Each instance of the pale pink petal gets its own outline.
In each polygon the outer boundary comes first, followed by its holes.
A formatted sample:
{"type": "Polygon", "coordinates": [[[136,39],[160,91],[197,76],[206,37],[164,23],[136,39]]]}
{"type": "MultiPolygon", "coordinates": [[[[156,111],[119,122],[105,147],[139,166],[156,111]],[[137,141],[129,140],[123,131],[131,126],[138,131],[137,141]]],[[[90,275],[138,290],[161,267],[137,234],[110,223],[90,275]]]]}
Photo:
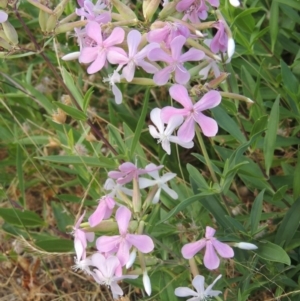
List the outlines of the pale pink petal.
{"type": "Polygon", "coordinates": [[[204,280],[205,280],[204,276],[200,275],[199,275],[195,276],[195,277],[192,282],[193,286],[196,290],[198,293],[199,294],[203,294],[204,290],[204,280]]]}
{"type": "Polygon", "coordinates": [[[183,148],[187,148],[188,149],[193,148],[194,144],[194,142],[192,141],[188,142],[184,142],[181,140],[176,136],[170,136],[169,139],[169,141],[177,144],[183,147],[183,148]]]}
{"type": "Polygon", "coordinates": [[[199,125],[204,135],[208,137],[215,137],[218,131],[218,125],[216,121],[212,118],[204,115],[205,114],[199,113],[193,115],[196,121],[199,125]]]}
{"type": "Polygon", "coordinates": [[[205,267],[211,270],[215,269],[219,267],[220,261],[216,253],[211,241],[207,241],[206,246],[206,248],[204,258],[204,263],[205,267]]]}
{"type": "Polygon", "coordinates": [[[150,113],[150,118],[151,120],[155,125],[161,134],[162,133],[164,132],[164,125],[161,119],[161,109],[157,108],[154,108],[150,113]]]}
{"type": "Polygon", "coordinates": [[[120,206],[116,212],[116,220],[118,224],[120,234],[123,235],[127,233],[129,222],[131,218],[131,211],[127,208],[123,206],[120,206]]]}
{"type": "Polygon", "coordinates": [[[178,138],[182,140],[184,142],[188,142],[192,141],[195,135],[195,122],[191,115],[189,116],[180,127],[178,131],[178,138]]]}
{"type": "Polygon", "coordinates": [[[145,58],[152,49],[158,48],[161,46],[157,43],[151,43],[147,45],[137,53],[136,52],[135,58],[136,60],[140,60],[145,58]]]}
{"type": "Polygon", "coordinates": [[[179,287],[175,289],[175,292],[174,292],[176,296],[181,297],[185,297],[192,296],[196,297],[199,295],[196,292],[191,289],[187,287],[179,287]]]}
{"type": "Polygon", "coordinates": [[[98,48],[96,47],[84,47],[81,51],[81,52],[79,56],[79,62],[82,63],[90,63],[96,59],[98,55],[98,48]]]}
{"type": "Polygon", "coordinates": [[[190,79],[190,74],[187,70],[183,65],[177,65],[175,71],[175,79],[177,83],[182,84],[187,84],[190,79]]]}
{"type": "Polygon", "coordinates": [[[163,122],[165,123],[169,123],[169,120],[175,115],[187,116],[189,113],[190,112],[186,109],[178,109],[173,107],[167,106],[168,107],[164,107],[161,111],[161,117],[163,122]]]}
{"type": "Polygon", "coordinates": [[[102,271],[105,266],[106,268],[106,259],[102,254],[98,253],[94,253],[91,257],[91,259],[93,266],[97,267],[100,270],[98,271],[102,271]]]}
{"type": "Polygon", "coordinates": [[[106,260],[107,273],[106,275],[107,277],[111,277],[115,275],[115,273],[116,269],[120,266],[120,262],[116,256],[109,256],[106,260]]]}
{"type": "Polygon", "coordinates": [[[220,256],[224,258],[232,258],[234,256],[234,252],[232,248],[228,245],[219,241],[216,239],[212,239],[211,241],[214,247],[220,256]]]}
{"type": "Polygon", "coordinates": [[[165,40],[167,36],[169,33],[169,28],[166,26],[162,27],[164,28],[160,28],[152,30],[147,33],[147,40],[150,42],[155,42],[159,43],[165,40]]]}
{"type": "Polygon", "coordinates": [[[217,7],[219,6],[219,0],[208,0],[208,1],[212,6],[217,7]]]}
{"type": "Polygon", "coordinates": [[[206,244],[206,240],[205,239],[201,239],[201,240],[195,242],[189,243],[183,246],[183,247],[181,250],[182,255],[185,259],[189,259],[195,256],[195,254],[199,252],[202,248],[204,248],[206,244]]]}
{"type": "Polygon", "coordinates": [[[89,74],[93,74],[101,70],[103,67],[106,61],[106,54],[104,52],[100,52],[97,57],[93,63],[87,68],[87,73],[89,74]]]}
{"type": "MultiPolygon", "coordinates": [[[[158,188],[158,189],[154,196],[152,200],[152,204],[157,204],[159,201],[160,200],[161,188],[158,188]]],[[[165,149],[164,150],[168,153],[165,149]]]]}
{"type": "Polygon", "coordinates": [[[155,66],[152,64],[148,62],[143,60],[139,60],[136,65],[140,67],[148,73],[150,74],[154,74],[154,73],[158,72],[159,69],[155,66]]]}
{"type": "Polygon", "coordinates": [[[135,30],[131,30],[128,34],[127,38],[128,50],[128,55],[130,58],[134,56],[137,52],[138,45],[140,44],[141,38],[141,34],[139,31],[135,30]]]}
{"type": "Polygon", "coordinates": [[[117,86],[118,85],[113,85],[112,87],[112,91],[115,97],[115,101],[117,105],[118,103],[118,105],[122,103],[122,94],[120,90],[117,86]]]}
{"type": "Polygon", "coordinates": [[[180,0],[176,6],[176,10],[180,12],[186,11],[195,1],[196,0],[181,0],[181,2],[180,0]]]}
{"type": "Polygon", "coordinates": [[[81,260],[85,251],[85,250],[84,246],[83,246],[81,241],[78,239],[74,239],[74,247],[77,259],[79,261],[81,260]]]}
{"type": "Polygon", "coordinates": [[[8,18],[8,14],[5,12],[1,10],[0,11],[0,23],[2,23],[6,22],[8,18]]]}
{"type": "Polygon", "coordinates": [[[131,234],[127,234],[126,236],[126,240],[128,241],[140,251],[143,253],[147,253],[151,252],[154,248],[154,244],[152,240],[149,236],[145,235],[131,234]]]}
{"type": "Polygon", "coordinates": [[[98,251],[104,253],[111,252],[111,251],[116,249],[116,248],[120,243],[120,236],[118,235],[114,236],[103,236],[99,237],[96,241],[96,246],[98,251]]]}
{"type": "Polygon", "coordinates": [[[173,60],[177,61],[181,55],[181,52],[182,48],[186,41],[186,38],[183,36],[180,35],[176,37],[171,41],[170,46],[172,54],[172,56],[173,60]]]}
{"type": "Polygon", "coordinates": [[[187,89],[183,86],[178,84],[174,84],[169,90],[169,93],[172,98],[178,102],[184,107],[191,110],[193,108],[193,104],[188,94],[188,93],[187,89]]]}
{"type": "Polygon", "coordinates": [[[130,253],[130,249],[132,245],[127,239],[127,234],[126,236],[126,240],[122,240],[122,241],[119,246],[116,256],[117,256],[119,260],[121,265],[124,266],[128,262],[130,253]]]}
{"type": "Polygon", "coordinates": [[[156,73],[155,74],[153,78],[154,82],[158,85],[160,86],[165,85],[168,81],[173,70],[173,67],[171,66],[167,66],[169,67],[166,67],[156,73]]]}
{"type": "Polygon", "coordinates": [[[205,56],[204,52],[200,50],[193,48],[192,48],[180,56],[180,62],[193,61],[197,61],[202,60],[205,56]]]}
{"type": "Polygon", "coordinates": [[[114,300],[115,299],[118,299],[120,295],[121,297],[123,294],[123,292],[121,288],[118,284],[117,282],[112,282],[110,285],[111,291],[113,295],[114,300]]]}
{"type": "Polygon", "coordinates": [[[176,175],[177,174],[173,173],[168,172],[161,176],[160,181],[160,182],[165,183],[176,177],[176,175]]]}
{"type": "Polygon", "coordinates": [[[166,191],[164,192],[167,193],[172,199],[176,199],[178,198],[178,194],[172,189],[167,186],[168,185],[164,184],[162,185],[161,186],[162,190],[166,191]]]}
{"type": "Polygon", "coordinates": [[[139,178],[139,188],[142,189],[153,186],[156,184],[156,181],[149,179],[143,178],[139,178]]]}
{"type": "Polygon", "coordinates": [[[117,44],[119,44],[123,42],[125,34],[125,32],[122,28],[118,27],[117,27],[115,28],[114,28],[111,34],[103,43],[103,45],[107,48],[117,44]]]}
{"type": "Polygon", "coordinates": [[[93,232],[85,232],[86,237],[87,241],[92,242],[93,242],[95,237],[95,233],[93,232]]]}
{"type": "Polygon", "coordinates": [[[198,111],[202,111],[213,108],[219,105],[221,101],[222,98],[219,92],[217,91],[212,90],[205,94],[194,106],[195,111],[200,112],[198,111]]]}
{"type": "Polygon", "coordinates": [[[129,162],[124,162],[126,163],[122,163],[119,167],[119,170],[122,172],[127,173],[131,172],[137,169],[135,165],[133,163],[129,162]]]}
{"type": "Polygon", "coordinates": [[[124,67],[122,71],[122,73],[125,79],[129,82],[131,82],[133,80],[135,72],[135,66],[134,62],[130,61],[127,66],[124,67]]]}
{"type": "Polygon", "coordinates": [[[206,226],[206,229],[205,236],[207,239],[213,237],[215,234],[216,230],[213,228],[209,226],[206,226]]]}
{"type": "Polygon", "coordinates": [[[124,65],[122,64],[127,64],[128,60],[129,60],[125,51],[122,53],[118,51],[114,51],[110,49],[114,48],[112,46],[107,53],[107,60],[112,64],[119,64],[124,65]]]}
{"type": "Polygon", "coordinates": [[[93,214],[89,217],[88,222],[89,220],[89,224],[92,228],[93,227],[97,225],[100,224],[104,217],[105,213],[107,209],[107,206],[105,201],[103,200],[101,200],[98,205],[96,209],[93,214]]]}
{"type": "Polygon", "coordinates": [[[148,55],[148,59],[152,61],[162,61],[170,64],[173,61],[171,56],[165,52],[165,51],[160,48],[156,48],[149,51],[148,55]]]}
{"type": "Polygon", "coordinates": [[[77,221],[74,226],[75,230],[79,228],[82,221],[85,215],[86,211],[84,211],[82,215],[81,215],[77,221]]]}
{"type": "Polygon", "coordinates": [[[86,34],[91,38],[96,41],[96,42],[98,45],[102,45],[102,33],[100,25],[97,22],[91,21],[86,25],[86,34]]]}
{"type": "Polygon", "coordinates": [[[219,275],[210,285],[208,285],[205,291],[205,293],[209,296],[217,296],[223,292],[220,291],[216,291],[212,290],[212,288],[215,284],[222,276],[223,275],[219,275]]]}

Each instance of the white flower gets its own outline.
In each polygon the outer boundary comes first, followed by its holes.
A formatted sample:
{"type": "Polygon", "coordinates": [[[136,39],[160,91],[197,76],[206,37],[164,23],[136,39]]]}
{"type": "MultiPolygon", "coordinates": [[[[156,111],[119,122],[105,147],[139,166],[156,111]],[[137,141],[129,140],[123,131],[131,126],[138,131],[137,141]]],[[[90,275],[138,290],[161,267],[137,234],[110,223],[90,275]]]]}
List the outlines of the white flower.
{"type": "Polygon", "coordinates": [[[151,111],[150,116],[151,121],[154,123],[157,128],[157,130],[153,125],[149,125],[149,131],[150,133],[153,138],[158,139],[158,143],[162,143],[162,147],[166,152],[166,153],[170,155],[171,151],[170,144],[170,142],[176,143],[180,145],[185,148],[191,148],[195,145],[194,144],[191,140],[191,142],[184,142],[180,141],[178,137],[176,136],[171,135],[175,129],[176,128],[180,125],[182,124],[184,118],[180,115],[175,115],[171,117],[167,126],[165,130],[164,128],[164,124],[161,119],[160,114],[161,116],[161,109],[157,108],[156,108],[151,111]]]}
{"type": "Polygon", "coordinates": [[[112,198],[118,197],[116,198],[122,199],[121,192],[127,195],[131,196],[133,195],[133,191],[132,190],[125,187],[121,184],[116,183],[113,179],[109,178],[108,178],[105,183],[104,185],[104,189],[111,192],[106,195],[113,197],[112,198]]]}
{"type": "Polygon", "coordinates": [[[217,296],[223,292],[219,291],[215,291],[211,289],[217,281],[223,276],[219,275],[214,281],[211,285],[209,285],[204,291],[204,282],[205,278],[201,275],[197,275],[193,280],[192,283],[197,292],[196,292],[191,289],[187,287],[180,287],[175,289],[175,295],[179,297],[183,297],[194,296],[191,298],[187,299],[187,301],[203,301],[208,299],[208,298],[217,296]]]}
{"type": "MultiPolygon", "coordinates": [[[[168,181],[176,177],[176,173],[167,173],[165,174],[161,177],[159,177],[159,173],[157,169],[153,171],[147,173],[155,180],[153,180],[145,178],[139,178],[139,185],[140,189],[156,185],[158,186],[158,190],[155,195],[152,201],[153,204],[155,204],[159,201],[160,197],[161,190],[164,190],[171,198],[175,199],[179,198],[177,194],[174,190],[170,189],[166,183],[168,181]]],[[[148,165],[147,164],[146,169],[154,168],[157,166],[156,165],[152,163],[148,165]]]]}
{"type": "Polygon", "coordinates": [[[251,243],[243,242],[238,242],[240,243],[236,243],[232,246],[237,247],[241,249],[250,250],[255,250],[259,248],[255,245],[251,243]]]}

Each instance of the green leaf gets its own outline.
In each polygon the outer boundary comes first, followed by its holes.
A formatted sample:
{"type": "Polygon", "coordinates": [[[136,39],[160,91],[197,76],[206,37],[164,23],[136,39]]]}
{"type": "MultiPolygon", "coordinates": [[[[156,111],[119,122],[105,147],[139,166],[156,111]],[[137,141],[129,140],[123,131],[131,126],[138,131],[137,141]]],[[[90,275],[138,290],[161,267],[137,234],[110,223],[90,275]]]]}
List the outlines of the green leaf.
{"type": "Polygon", "coordinates": [[[110,124],[108,125],[109,133],[111,135],[109,135],[111,143],[114,145],[115,144],[117,144],[118,148],[120,154],[124,154],[124,156],[127,152],[127,149],[123,139],[120,134],[119,130],[110,124]]]}
{"type": "Polygon", "coordinates": [[[17,226],[28,227],[35,227],[44,226],[45,224],[44,220],[40,218],[37,214],[31,211],[27,210],[21,211],[16,209],[10,208],[0,208],[0,215],[7,223],[12,224],[17,226]]]}
{"type": "Polygon", "coordinates": [[[65,156],[53,155],[51,156],[39,157],[35,157],[35,159],[51,162],[59,163],[64,164],[81,164],[85,166],[90,166],[107,168],[114,169],[116,166],[114,160],[107,158],[103,157],[99,158],[95,157],[89,157],[69,156],[65,156]]]}
{"type": "Polygon", "coordinates": [[[281,65],[281,72],[283,83],[284,89],[293,96],[297,95],[299,90],[299,82],[293,73],[286,64],[283,60],[280,61],[281,65]]]}
{"type": "Polygon", "coordinates": [[[266,134],[264,141],[264,150],[265,166],[267,175],[269,175],[269,172],[273,161],[275,145],[279,120],[279,105],[280,95],[278,95],[278,96],[272,107],[268,124],[266,134]]]}
{"type": "Polygon", "coordinates": [[[143,127],[145,123],[145,120],[148,109],[148,105],[150,93],[150,88],[147,88],[145,94],[143,106],[142,110],[138,123],[134,132],[134,136],[130,151],[130,157],[132,157],[134,155],[135,149],[140,137],[143,127]]]}
{"type": "Polygon", "coordinates": [[[268,261],[272,261],[282,263],[289,265],[291,264],[291,262],[290,258],[284,249],[283,249],[279,246],[268,241],[267,242],[261,243],[257,243],[258,249],[254,251],[258,256],[268,261]]]}
{"type": "Polygon", "coordinates": [[[274,52],[275,42],[276,44],[279,28],[279,24],[278,20],[279,14],[279,5],[277,1],[272,1],[270,13],[270,20],[269,22],[270,26],[271,46],[272,52],[274,52]]]}
{"type": "Polygon", "coordinates": [[[246,139],[241,131],[239,127],[233,119],[227,114],[225,110],[224,110],[220,107],[216,107],[211,110],[219,126],[229,133],[240,142],[242,143],[246,142],[246,139]]]}
{"type": "Polygon", "coordinates": [[[85,114],[87,112],[88,104],[89,106],[91,95],[92,97],[94,87],[92,86],[91,86],[86,93],[83,100],[83,110],[85,114]]]}
{"type": "Polygon", "coordinates": [[[262,190],[256,197],[253,204],[250,215],[251,229],[251,233],[252,235],[257,232],[256,231],[258,227],[261,217],[263,205],[264,195],[265,190],[262,190]]]}
{"type": "Polygon", "coordinates": [[[295,201],[300,195],[300,151],[298,151],[298,157],[297,162],[294,173],[293,182],[293,197],[295,201]]]}
{"type": "Polygon", "coordinates": [[[191,178],[197,183],[198,189],[202,189],[201,190],[205,189],[205,190],[209,189],[209,185],[207,184],[205,179],[201,174],[195,167],[190,164],[187,164],[187,169],[191,178]]]}
{"type": "Polygon", "coordinates": [[[48,238],[50,239],[40,240],[36,241],[35,244],[38,247],[48,252],[62,252],[62,253],[66,252],[70,252],[74,250],[74,244],[72,240],[68,240],[59,238],[48,238]]]}
{"type": "Polygon", "coordinates": [[[298,198],[296,202],[293,204],[284,217],[277,231],[275,239],[275,243],[280,244],[285,243],[282,245],[288,245],[294,236],[299,226],[300,216],[300,198],[298,198]]]}
{"type": "Polygon", "coordinates": [[[298,10],[300,10],[300,3],[299,1],[291,0],[272,0],[275,2],[281,3],[289,6],[298,10]]]}
{"type": "Polygon", "coordinates": [[[87,117],[84,112],[80,111],[79,110],[75,108],[64,104],[59,102],[54,102],[55,105],[61,109],[67,114],[76,120],[80,120],[84,121],[88,118],[87,117]]]}
{"type": "Polygon", "coordinates": [[[71,92],[74,97],[76,100],[81,109],[83,109],[83,99],[82,95],[74,83],[74,81],[72,77],[64,67],[62,67],[62,73],[63,79],[66,85],[71,92]]]}
{"type": "Polygon", "coordinates": [[[19,184],[19,186],[21,193],[23,201],[24,203],[25,201],[25,188],[24,184],[23,169],[23,158],[22,160],[23,155],[22,152],[23,152],[21,147],[19,144],[17,147],[17,154],[16,163],[17,173],[19,184]]]}
{"type": "Polygon", "coordinates": [[[52,201],[51,204],[52,209],[56,222],[56,224],[59,230],[63,232],[67,232],[67,226],[72,225],[73,225],[74,221],[74,220],[71,216],[71,215],[66,212],[66,208],[59,203],[55,202],[52,201]]]}

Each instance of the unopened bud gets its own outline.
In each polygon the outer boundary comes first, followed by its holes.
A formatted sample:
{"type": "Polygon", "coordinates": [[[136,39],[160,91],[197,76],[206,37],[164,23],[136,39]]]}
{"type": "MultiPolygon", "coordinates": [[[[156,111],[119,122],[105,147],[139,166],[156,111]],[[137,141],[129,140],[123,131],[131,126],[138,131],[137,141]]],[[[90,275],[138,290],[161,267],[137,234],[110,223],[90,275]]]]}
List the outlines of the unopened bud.
{"type": "Polygon", "coordinates": [[[234,38],[229,38],[228,41],[227,50],[228,58],[230,59],[233,55],[235,51],[235,43],[233,39],[234,38]]]}
{"type": "Polygon", "coordinates": [[[71,53],[70,53],[61,57],[62,60],[67,61],[75,60],[79,58],[80,54],[80,52],[73,52],[71,53]]]}
{"type": "Polygon", "coordinates": [[[10,42],[14,45],[17,45],[18,43],[18,35],[15,29],[11,24],[9,21],[5,21],[7,22],[2,23],[2,25],[5,35],[9,41],[10,42]]]}
{"type": "Polygon", "coordinates": [[[0,0],[0,7],[2,8],[6,8],[8,3],[8,0],[0,0]]]}
{"type": "Polygon", "coordinates": [[[135,14],[130,8],[129,6],[123,3],[119,0],[111,0],[112,5],[116,8],[122,17],[127,20],[133,19],[137,19],[136,15],[135,14]]]}
{"type": "Polygon", "coordinates": [[[8,17],[8,14],[5,12],[1,10],[0,11],[0,23],[2,23],[6,21],[7,21],[8,17]]]}
{"type": "Polygon", "coordinates": [[[157,10],[158,7],[160,3],[160,0],[144,0],[143,3],[143,12],[144,18],[148,21],[150,21],[152,18],[154,14],[157,10]]]}
{"type": "Polygon", "coordinates": [[[163,8],[159,14],[159,19],[164,19],[168,17],[173,15],[176,10],[177,1],[175,1],[165,4],[163,8]]]}
{"type": "Polygon", "coordinates": [[[141,194],[140,192],[138,180],[135,177],[133,180],[133,193],[132,200],[133,210],[136,214],[137,213],[141,211],[141,194]]]}
{"type": "MultiPolygon", "coordinates": [[[[153,80],[154,79],[146,78],[133,78],[133,80],[129,83],[133,84],[147,86],[155,86],[155,84],[153,80]]],[[[121,83],[127,83],[126,79],[121,79],[121,83]]]]}
{"type": "Polygon", "coordinates": [[[133,264],[135,261],[137,253],[136,249],[133,249],[133,250],[130,254],[128,262],[126,264],[126,269],[127,269],[131,268],[133,264]]]}
{"type": "Polygon", "coordinates": [[[49,14],[42,10],[40,10],[39,13],[39,24],[41,28],[42,31],[45,32],[46,32],[46,28],[49,16],[49,14]]]}
{"type": "Polygon", "coordinates": [[[63,33],[74,30],[74,28],[77,28],[85,26],[87,23],[87,21],[85,20],[79,20],[81,21],[70,22],[72,23],[59,24],[55,29],[56,34],[63,33]]]}
{"type": "Polygon", "coordinates": [[[56,16],[57,15],[51,14],[48,18],[46,25],[46,32],[52,32],[55,28],[57,26],[58,20],[56,16]]]}
{"type": "Polygon", "coordinates": [[[146,270],[143,273],[143,282],[144,288],[148,296],[150,296],[152,291],[151,286],[150,278],[149,277],[146,270]]]}
{"type": "Polygon", "coordinates": [[[53,11],[53,12],[57,19],[59,19],[63,12],[66,6],[69,1],[70,0],[64,0],[60,1],[60,2],[53,11]]]}
{"type": "Polygon", "coordinates": [[[230,4],[235,7],[241,6],[240,5],[240,1],[236,0],[229,0],[230,4]]]}
{"type": "Polygon", "coordinates": [[[7,50],[11,50],[12,48],[12,47],[4,38],[0,37],[0,47],[1,47],[7,50]]]}
{"type": "Polygon", "coordinates": [[[241,249],[250,250],[255,250],[259,248],[255,245],[251,243],[244,242],[240,242],[238,243],[234,243],[233,246],[236,247],[237,247],[241,249]]]}
{"type": "Polygon", "coordinates": [[[53,113],[52,118],[53,121],[59,124],[64,124],[66,120],[67,116],[65,112],[62,110],[58,108],[57,112],[53,113]]]}
{"type": "Polygon", "coordinates": [[[219,76],[208,83],[207,82],[207,87],[211,89],[213,89],[217,87],[221,83],[229,76],[229,73],[221,73],[219,76]]]}

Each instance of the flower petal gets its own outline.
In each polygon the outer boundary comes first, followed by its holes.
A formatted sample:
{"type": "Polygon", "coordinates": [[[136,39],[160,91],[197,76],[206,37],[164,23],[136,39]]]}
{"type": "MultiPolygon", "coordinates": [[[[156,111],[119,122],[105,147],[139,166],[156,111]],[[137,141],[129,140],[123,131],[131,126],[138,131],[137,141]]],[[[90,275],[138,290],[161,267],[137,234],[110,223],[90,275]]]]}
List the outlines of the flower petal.
{"type": "Polygon", "coordinates": [[[170,64],[172,61],[172,59],[170,55],[165,52],[165,51],[160,48],[156,48],[149,51],[148,55],[148,59],[152,61],[162,61],[170,64]]]}
{"type": "Polygon", "coordinates": [[[195,276],[195,277],[192,282],[193,286],[196,290],[199,295],[203,295],[204,291],[204,280],[205,280],[204,276],[200,275],[199,275],[195,276]]]}
{"type": "Polygon", "coordinates": [[[165,85],[168,81],[173,70],[173,68],[172,66],[168,66],[164,68],[156,73],[155,74],[153,78],[154,82],[158,85],[160,86],[165,85]]]}
{"type": "Polygon", "coordinates": [[[205,292],[204,292],[206,296],[216,296],[220,294],[221,293],[223,292],[219,291],[213,291],[212,288],[215,284],[222,276],[223,275],[219,275],[213,282],[213,283],[208,286],[205,290],[205,292]]]}
{"type": "Polygon", "coordinates": [[[178,84],[174,84],[169,90],[169,93],[172,98],[181,104],[184,108],[188,109],[192,109],[193,108],[193,104],[188,94],[188,93],[187,89],[183,86],[178,84]]]}
{"type": "Polygon", "coordinates": [[[97,22],[91,21],[86,25],[86,34],[95,41],[98,45],[102,45],[102,33],[100,25],[97,22]]]}
{"type": "Polygon", "coordinates": [[[191,115],[189,116],[180,127],[178,131],[178,138],[182,140],[184,142],[188,142],[192,141],[195,135],[195,122],[191,115]]]}
{"type": "Polygon", "coordinates": [[[180,35],[176,37],[171,41],[170,46],[172,54],[172,57],[174,61],[178,61],[181,54],[182,48],[186,41],[186,38],[184,36],[180,35]]]}
{"type": "Polygon", "coordinates": [[[116,212],[116,220],[118,224],[120,234],[123,235],[127,233],[129,222],[131,218],[131,211],[127,208],[123,206],[120,206],[116,212]]]}
{"type": "Polygon", "coordinates": [[[100,52],[97,57],[93,63],[88,67],[87,72],[89,74],[93,74],[101,70],[105,64],[106,60],[106,54],[104,52],[100,52]]]}
{"type": "Polygon", "coordinates": [[[211,241],[214,247],[220,256],[224,258],[232,258],[234,256],[234,252],[232,248],[228,245],[219,241],[216,239],[212,239],[211,241]]]}
{"type": "Polygon", "coordinates": [[[115,251],[118,246],[119,246],[120,242],[120,236],[118,235],[114,235],[116,236],[103,236],[99,237],[96,241],[96,246],[98,251],[104,253],[115,251]]]}
{"type": "Polygon", "coordinates": [[[90,63],[96,59],[98,55],[98,48],[96,47],[84,47],[81,51],[79,58],[79,62],[82,63],[90,63]]]}
{"type": "Polygon", "coordinates": [[[109,37],[104,41],[103,42],[104,47],[108,48],[114,45],[122,43],[124,39],[125,33],[124,29],[120,28],[121,27],[118,27],[114,28],[109,37]]]}
{"type": "Polygon", "coordinates": [[[151,120],[155,125],[159,131],[160,134],[163,134],[164,132],[164,125],[161,119],[161,109],[157,108],[154,108],[150,113],[150,118],[151,120]]]}
{"type": "Polygon", "coordinates": [[[219,105],[221,101],[222,98],[219,92],[217,91],[210,91],[204,95],[194,106],[194,108],[197,112],[202,111],[213,108],[219,105]]]}
{"type": "Polygon", "coordinates": [[[205,56],[205,53],[203,51],[193,48],[192,48],[180,56],[180,62],[193,61],[198,61],[202,60],[205,56]]]}
{"type": "Polygon", "coordinates": [[[182,255],[185,259],[189,259],[195,256],[195,254],[199,252],[202,248],[204,248],[206,244],[206,240],[205,239],[201,239],[201,240],[195,242],[189,243],[183,246],[183,247],[181,250],[182,255]]]}
{"type": "Polygon", "coordinates": [[[179,115],[173,115],[170,119],[166,128],[164,132],[166,136],[168,136],[172,134],[177,127],[181,125],[184,119],[183,116],[179,115]]]}
{"type": "Polygon", "coordinates": [[[154,248],[154,244],[151,238],[147,235],[129,234],[126,235],[126,240],[132,244],[134,246],[140,251],[143,253],[147,253],[151,252],[154,248]]]}
{"type": "Polygon", "coordinates": [[[127,38],[128,50],[128,54],[129,58],[133,57],[137,53],[137,49],[140,43],[141,39],[141,33],[137,30],[131,30],[128,34],[127,38]]]}
{"type": "Polygon", "coordinates": [[[169,106],[165,107],[161,110],[161,117],[163,122],[165,123],[169,123],[169,121],[174,115],[178,115],[185,116],[187,115],[187,110],[185,109],[179,109],[169,106]]]}
{"type": "Polygon", "coordinates": [[[100,224],[104,217],[105,213],[107,209],[107,206],[105,201],[103,200],[101,200],[98,205],[96,209],[89,218],[88,221],[89,221],[89,225],[92,227],[96,226],[96,225],[100,224]]]}
{"type": "Polygon", "coordinates": [[[175,79],[177,83],[182,84],[187,84],[190,79],[190,74],[186,68],[182,65],[177,65],[175,71],[175,79]]]}
{"type": "Polygon", "coordinates": [[[207,241],[206,245],[206,249],[204,257],[204,264],[207,269],[211,270],[215,269],[219,267],[220,261],[216,253],[211,241],[207,241]]]}
{"type": "Polygon", "coordinates": [[[216,230],[213,228],[209,226],[206,226],[206,229],[205,236],[207,239],[213,237],[215,234],[216,230]]]}
{"type": "Polygon", "coordinates": [[[218,130],[218,125],[216,121],[212,118],[204,115],[205,114],[199,113],[198,114],[193,116],[195,117],[197,123],[198,123],[204,135],[208,137],[213,137],[217,134],[218,130]]]}
{"type": "Polygon", "coordinates": [[[116,86],[118,85],[113,85],[112,87],[112,91],[115,97],[115,101],[117,105],[118,103],[118,105],[122,103],[122,95],[121,90],[116,86]]]}

